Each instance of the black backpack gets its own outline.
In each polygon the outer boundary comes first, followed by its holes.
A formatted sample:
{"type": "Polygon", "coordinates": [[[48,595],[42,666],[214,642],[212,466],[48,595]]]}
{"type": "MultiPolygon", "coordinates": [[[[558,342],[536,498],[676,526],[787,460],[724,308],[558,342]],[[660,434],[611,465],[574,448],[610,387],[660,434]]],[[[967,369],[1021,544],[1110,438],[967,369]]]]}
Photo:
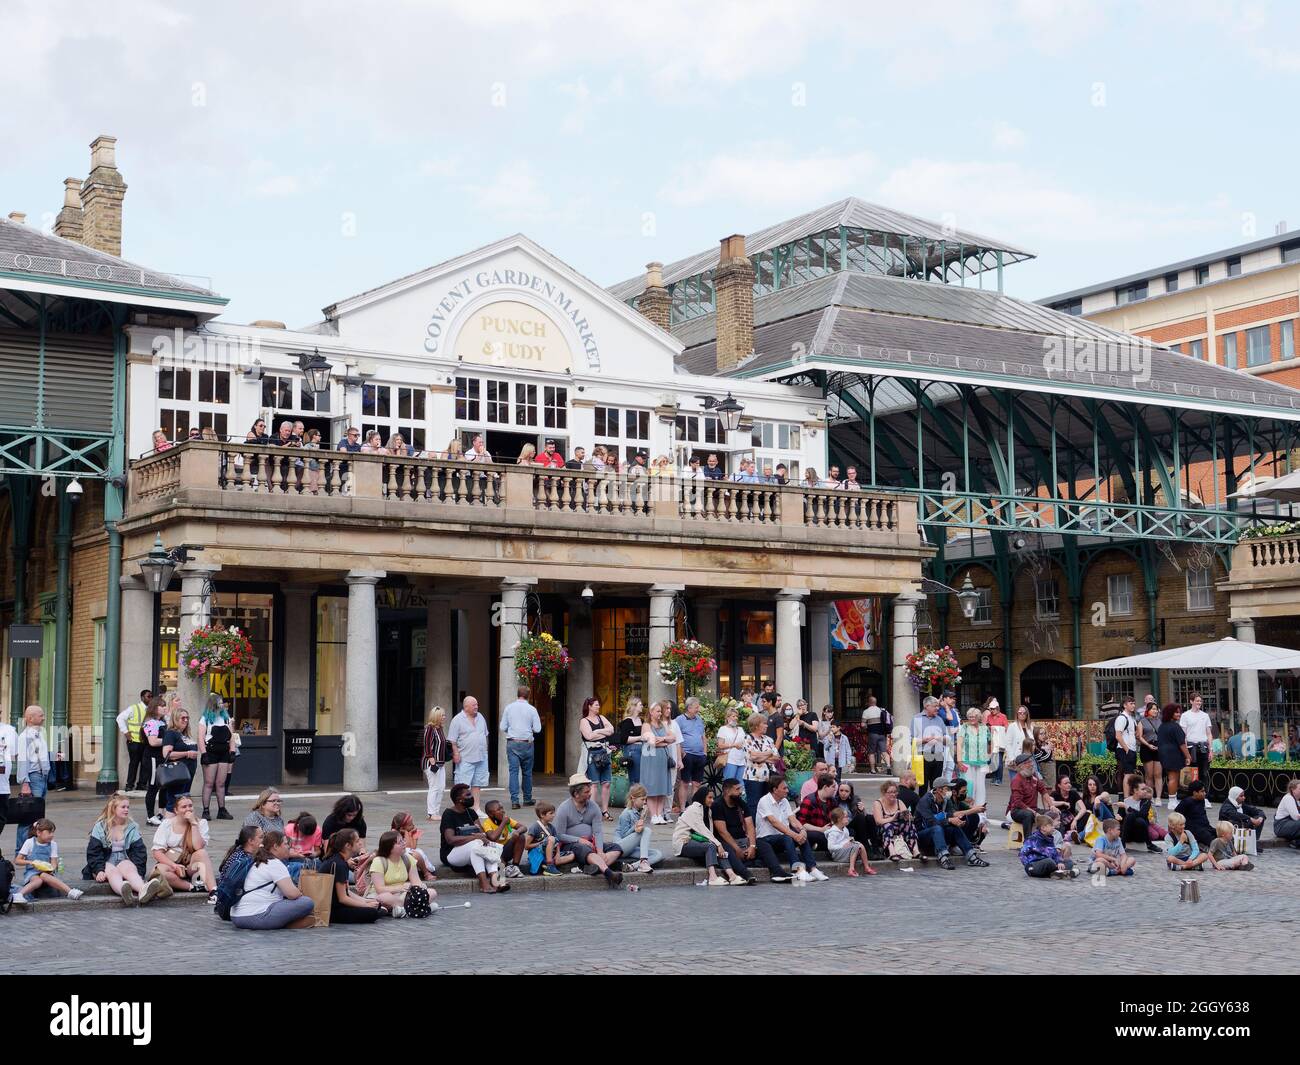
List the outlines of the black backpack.
{"type": "Polygon", "coordinates": [[[10,896],[15,874],[15,866],[0,853],[0,914],[7,914],[11,905],[10,896]]]}
{"type": "Polygon", "coordinates": [[[430,916],[432,912],[432,906],[428,890],[421,886],[411,885],[405,894],[403,903],[407,916],[411,918],[424,918],[430,916]]]}
{"type": "Polygon", "coordinates": [[[1107,750],[1112,753],[1117,751],[1119,747],[1116,731],[1116,724],[1120,714],[1116,714],[1108,719],[1104,727],[1104,736],[1107,750]]]}

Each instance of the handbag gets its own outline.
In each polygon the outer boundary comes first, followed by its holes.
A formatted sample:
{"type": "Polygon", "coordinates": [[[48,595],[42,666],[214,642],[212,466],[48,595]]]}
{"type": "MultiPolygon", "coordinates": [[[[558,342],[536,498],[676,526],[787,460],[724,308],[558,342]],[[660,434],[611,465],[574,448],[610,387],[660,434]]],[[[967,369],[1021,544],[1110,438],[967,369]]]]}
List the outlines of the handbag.
{"type": "Polygon", "coordinates": [[[588,759],[588,765],[593,768],[602,771],[611,765],[611,753],[607,744],[602,743],[595,745],[589,745],[587,749],[588,759]]]}
{"type": "Polygon", "coordinates": [[[157,774],[157,781],[161,788],[183,783],[189,784],[190,779],[189,772],[185,765],[179,761],[171,761],[160,764],[157,774]]]}
{"type": "Polygon", "coordinates": [[[426,888],[416,885],[411,885],[406,891],[403,900],[403,906],[408,917],[415,918],[422,918],[430,916],[432,912],[432,907],[429,893],[426,888]]]}
{"type": "Polygon", "coordinates": [[[890,840],[887,853],[890,859],[897,860],[908,860],[914,857],[911,849],[906,842],[901,836],[896,835],[890,840]]]}
{"type": "Polygon", "coordinates": [[[30,795],[13,795],[9,797],[7,821],[19,825],[30,825],[35,821],[45,817],[45,797],[30,795]]]}

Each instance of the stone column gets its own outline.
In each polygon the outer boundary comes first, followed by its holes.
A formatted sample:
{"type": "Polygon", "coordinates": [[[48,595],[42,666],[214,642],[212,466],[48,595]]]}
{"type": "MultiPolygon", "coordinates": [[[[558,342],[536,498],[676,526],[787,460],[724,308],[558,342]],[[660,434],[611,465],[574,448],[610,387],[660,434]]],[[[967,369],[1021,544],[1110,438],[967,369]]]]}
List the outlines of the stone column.
{"type": "MultiPolygon", "coordinates": [[[[490,640],[493,623],[492,603],[489,594],[461,596],[459,656],[458,682],[465,695],[472,695],[486,703],[490,690],[491,663],[490,640]]],[[[448,706],[448,719],[460,709],[460,692],[453,691],[452,706],[448,706]]]]}
{"type": "MultiPolygon", "coordinates": [[[[181,592],[178,640],[178,649],[182,653],[195,629],[205,626],[211,621],[211,591],[205,593],[205,589],[220,570],[220,566],[187,562],[181,570],[181,592]]],[[[206,680],[192,679],[187,676],[184,661],[179,661],[177,689],[183,707],[190,711],[192,732],[197,732],[197,720],[204,710],[209,689],[206,680]]]]}
{"type": "MultiPolygon", "coordinates": [[[[119,581],[121,592],[121,625],[119,690],[116,694],[105,692],[105,701],[115,698],[117,708],[122,709],[138,701],[141,689],[156,690],[157,678],[154,673],[154,648],[159,634],[154,619],[154,596],[147,588],[142,578],[137,576],[122,576],[119,581]]],[[[129,753],[124,739],[117,744],[118,780],[125,781],[129,753]]]]}
{"type": "Polygon", "coordinates": [[[808,593],[804,590],[787,590],[778,591],[776,599],[776,690],[781,696],[781,701],[795,704],[805,691],[802,665],[802,650],[801,629],[806,608],[803,599],[808,593]]]}
{"type": "Polygon", "coordinates": [[[344,789],[350,792],[372,792],[378,789],[377,661],[377,613],[375,587],[386,575],[385,571],[352,570],[347,574],[348,598],[346,665],[346,709],[344,717],[344,789]]]}
{"type": "MultiPolygon", "coordinates": [[[[1261,751],[1266,747],[1265,738],[1262,732],[1261,707],[1258,674],[1258,670],[1242,670],[1235,672],[1237,720],[1245,723],[1246,727],[1256,738],[1257,751],[1261,751]]],[[[1231,622],[1235,630],[1234,636],[1240,643],[1256,643],[1254,620],[1247,618],[1238,619],[1234,617],[1231,622]]]]}
{"type": "Polygon", "coordinates": [[[480,695],[480,712],[485,714],[490,734],[495,732],[497,739],[497,787],[506,787],[508,779],[508,763],[505,734],[499,726],[502,708],[515,699],[515,691],[520,682],[514,666],[514,653],[522,637],[527,634],[527,611],[526,600],[529,588],[537,583],[536,578],[505,578],[501,584],[501,602],[498,616],[500,634],[498,676],[498,704],[494,707],[485,705],[480,695]]]}
{"type": "Polygon", "coordinates": [[[683,585],[656,584],[649,589],[648,668],[648,683],[647,688],[650,698],[649,703],[666,699],[677,700],[676,685],[667,683],[660,678],[659,669],[663,650],[676,636],[673,606],[675,596],[686,589],[683,585]]]}
{"type": "MultiPolygon", "coordinates": [[[[718,644],[719,630],[718,626],[720,602],[716,600],[696,600],[695,606],[696,626],[698,640],[713,649],[716,657],[720,651],[718,644]]],[[[699,692],[701,696],[717,697],[719,690],[719,675],[716,671],[710,679],[700,687],[699,692]]]]}
{"type": "Polygon", "coordinates": [[[810,657],[808,687],[808,701],[812,709],[819,714],[823,706],[833,703],[833,674],[830,641],[830,604],[824,600],[808,604],[808,624],[810,628],[810,657]]]}
{"type": "MultiPolygon", "coordinates": [[[[581,751],[581,735],[579,727],[582,705],[585,699],[594,694],[593,621],[590,605],[579,599],[569,600],[569,645],[572,661],[566,683],[565,718],[565,750],[557,752],[565,776],[575,773],[581,751]]],[[[612,702],[617,696],[617,691],[603,694],[610,703],[602,708],[606,716],[615,723],[621,720],[622,708],[612,702]]]]}
{"type": "MultiPolygon", "coordinates": [[[[282,586],[285,606],[284,630],[285,636],[283,699],[280,724],[281,729],[306,729],[310,727],[313,653],[312,643],[315,635],[315,621],[312,610],[312,597],[316,589],[312,584],[287,584],[282,586]]],[[[284,770],[282,780],[285,785],[306,785],[308,772],[284,770]]]]}
{"type": "Polygon", "coordinates": [[[907,676],[906,657],[917,650],[917,610],[923,598],[920,594],[905,594],[894,598],[891,657],[892,669],[890,710],[893,716],[895,739],[893,747],[896,773],[900,768],[908,768],[911,763],[910,737],[912,720],[919,710],[919,696],[907,676]],[[901,737],[906,737],[907,742],[899,743],[901,737]]]}
{"type": "Polygon", "coordinates": [[[453,665],[451,656],[453,615],[449,596],[435,596],[429,599],[427,613],[426,651],[423,718],[426,722],[433,706],[441,706],[447,711],[448,721],[458,708],[454,706],[453,665]]]}

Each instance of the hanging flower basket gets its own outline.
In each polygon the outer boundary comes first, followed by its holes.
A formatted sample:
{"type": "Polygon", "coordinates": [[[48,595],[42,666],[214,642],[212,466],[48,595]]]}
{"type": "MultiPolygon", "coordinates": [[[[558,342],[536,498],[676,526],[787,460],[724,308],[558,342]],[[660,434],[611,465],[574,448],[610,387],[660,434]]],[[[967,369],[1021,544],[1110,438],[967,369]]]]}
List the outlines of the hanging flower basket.
{"type": "Polygon", "coordinates": [[[192,679],[202,679],[214,674],[246,675],[253,671],[255,664],[254,650],[250,641],[237,627],[219,628],[201,627],[193,631],[180,656],[186,676],[192,679]]]}
{"type": "Polygon", "coordinates": [[[907,674],[913,686],[918,692],[927,693],[938,686],[951,686],[961,682],[961,670],[956,658],[950,647],[944,646],[940,648],[920,647],[915,653],[906,655],[907,674]]]}
{"type": "Polygon", "coordinates": [[[698,641],[691,639],[681,639],[670,642],[664,649],[661,655],[659,669],[661,680],[674,685],[679,681],[685,681],[688,691],[692,692],[716,671],[717,665],[713,649],[698,641]]]}
{"type": "Polygon", "coordinates": [[[547,632],[536,635],[530,634],[523,637],[515,650],[515,670],[521,681],[528,684],[546,684],[550,695],[555,696],[558,678],[569,669],[571,659],[569,653],[561,643],[547,632]]]}

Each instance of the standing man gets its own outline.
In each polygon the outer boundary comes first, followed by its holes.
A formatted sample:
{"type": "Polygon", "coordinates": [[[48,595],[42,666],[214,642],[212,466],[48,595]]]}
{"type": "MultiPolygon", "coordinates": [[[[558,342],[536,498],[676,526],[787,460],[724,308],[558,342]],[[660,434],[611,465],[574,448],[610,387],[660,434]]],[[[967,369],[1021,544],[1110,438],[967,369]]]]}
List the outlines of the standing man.
{"type": "Polygon", "coordinates": [[[991,760],[988,783],[1000,785],[1003,783],[1003,771],[1008,758],[1006,747],[1006,732],[1009,721],[996,698],[990,698],[987,704],[984,720],[990,731],[991,760]]]}
{"type": "Polygon", "coordinates": [[[527,685],[520,685],[517,689],[517,698],[503,709],[500,721],[501,731],[506,735],[511,809],[520,809],[520,776],[523,780],[523,805],[534,805],[532,790],[535,744],[535,737],[542,730],[538,710],[528,701],[531,691],[527,685]]]}
{"type": "Polygon", "coordinates": [[[1134,712],[1135,700],[1132,696],[1124,697],[1121,713],[1115,719],[1116,752],[1118,778],[1121,786],[1126,775],[1137,773],[1137,761],[1138,747],[1136,718],[1134,712]]]}
{"type": "Polygon", "coordinates": [[[701,704],[699,699],[692,696],[685,700],[683,714],[675,720],[682,737],[680,782],[684,788],[684,796],[689,796],[704,783],[707,754],[704,720],[701,715],[701,704]]]}
{"type": "Polygon", "coordinates": [[[142,765],[144,749],[141,733],[141,727],[146,719],[149,704],[154,696],[150,689],[140,690],[140,700],[119,713],[115,720],[120,733],[125,736],[128,753],[128,767],[123,790],[130,794],[143,791],[142,765]]]}
{"type": "Polygon", "coordinates": [[[883,773],[887,765],[887,753],[888,731],[884,723],[884,710],[878,705],[876,696],[867,696],[867,704],[862,713],[862,723],[865,728],[868,739],[867,755],[870,771],[874,773],[883,773]]]}
{"type": "Polygon", "coordinates": [[[479,713],[477,698],[468,695],[463,701],[462,711],[453,718],[447,734],[447,741],[452,746],[454,769],[454,784],[464,783],[470,787],[474,809],[479,809],[480,790],[488,784],[488,729],[486,721],[479,713]]]}
{"type": "Polygon", "coordinates": [[[1191,696],[1189,708],[1183,713],[1179,722],[1185,733],[1187,747],[1192,756],[1192,764],[1197,768],[1197,779],[1208,786],[1209,774],[1211,718],[1204,710],[1202,696],[1198,693],[1191,696]]]}
{"type": "Polygon", "coordinates": [[[928,789],[934,781],[943,775],[945,755],[949,742],[946,728],[939,714],[940,700],[933,696],[927,696],[923,702],[923,714],[912,721],[913,749],[919,745],[923,760],[923,786],[928,789]]]}
{"type": "Polygon", "coordinates": [[[13,770],[17,759],[18,737],[16,729],[6,721],[0,720],[0,835],[2,835],[8,819],[8,802],[10,791],[10,774],[13,770]]]}

